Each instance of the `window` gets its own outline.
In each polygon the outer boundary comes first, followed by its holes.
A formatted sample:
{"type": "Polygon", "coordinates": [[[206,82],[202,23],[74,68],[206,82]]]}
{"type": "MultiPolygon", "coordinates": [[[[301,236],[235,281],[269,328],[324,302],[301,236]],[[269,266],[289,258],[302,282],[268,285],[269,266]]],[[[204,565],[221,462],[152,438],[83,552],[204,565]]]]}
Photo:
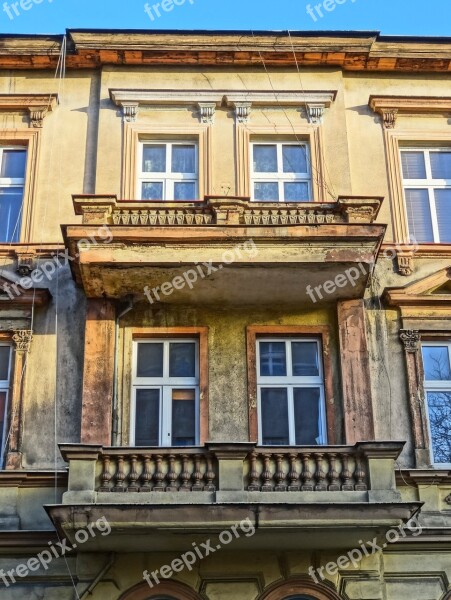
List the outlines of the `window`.
{"type": "Polygon", "coordinates": [[[252,182],[252,200],[273,202],[308,201],[312,199],[309,150],[307,144],[283,142],[275,143],[252,143],[252,166],[251,170],[252,182]]]}
{"type": "Polygon", "coordinates": [[[12,243],[18,242],[20,238],[25,176],[26,162],[26,150],[21,148],[8,147],[0,148],[0,242],[12,243]]]}
{"type": "Polygon", "coordinates": [[[159,200],[178,201],[195,200],[198,196],[198,149],[196,144],[184,142],[146,142],[140,144],[140,149],[138,181],[138,197],[144,200],[159,200]]]}
{"type": "Polygon", "coordinates": [[[430,434],[432,446],[433,463],[451,465],[451,342],[430,342],[422,344],[422,349],[424,376],[424,384],[428,411],[430,434]]]}
{"type": "Polygon", "coordinates": [[[451,149],[402,149],[401,158],[406,211],[410,236],[420,243],[451,243],[451,149]]]}
{"type": "Polygon", "coordinates": [[[7,428],[8,399],[9,395],[9,390],[11,371],[11,346],[7,344],[0,344],[0,445],[0,464],[3,465],[7,428]]]}
{"type": "Polygon", "coordinates": [[[199,344],[197,340],[185,339],[141,341],[135,343],[134,361],[133,396],[131,443],[136,446],[193,446],[199,444],[199,344]]]}
{"type": "Polygon", "coordinates": [[[326,443],[326,429],[323,367],[320,359],[321,353],[320,343],[317,339],[295,338],[291,339],[271,338],[262,338],[257,341],[257,387],[259,410],[259,444],[264,445],[317,445],[326,443]]]}

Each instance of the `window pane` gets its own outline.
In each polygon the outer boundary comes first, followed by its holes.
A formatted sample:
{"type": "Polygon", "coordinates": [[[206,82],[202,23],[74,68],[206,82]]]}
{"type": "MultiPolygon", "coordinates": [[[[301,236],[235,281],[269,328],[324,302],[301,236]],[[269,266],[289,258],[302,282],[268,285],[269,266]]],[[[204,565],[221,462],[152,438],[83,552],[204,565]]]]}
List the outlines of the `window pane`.
{"type": "Polygon", "coordinates": [[[431,152],[430,157],[432,173],[432,177],[435,179],[451,179],[451,152],[431,152]]]}
{"type": "Polygon", "coordinates": [[[279,201],[279,187],[277,182],[271,182],[267,183],[254,183],[254,196],[255,200],[262,201],[279,201]]]}
{"type": "Polygon", "coordinates": [[[284,182],[284,191],[285,201],[310,201],[309,192],[309,188],[308,183],[304,182],[284,182]]]}
{"type": "Polygon", "coordinates": [[[318,357],[318,345],[314,342],[292,342],[292,347],[293,375],[296,376],[320,376],[318,357]]]}
{"type": "Polygon", "coordinates": [[[22,179],[25,177],[26,155],[26,150],[3,150],[3,157],[1,167],[0,177],[16,179],[22,179]]]}
{"type": "Polygon", "coordinates": [[[403,175],[404,179],[426,179],[426,172],[424,152],[420,151],[404,151],[401,153],[402,161],[402,165],[403,175]]]}
{"type": "Polygon", "coordinates": [[[173,145],[172,150],[172,173],[196,173],[196,167],[195,162],[196,154],[194,145],[173,145]]]}
{"type": "Polygon", "coordinates": [[[0,448],[3,448],[3,444],[4,442],[3,437],[4,425],[6,414],[5,415],[6,409],[6,401],[7,397],[6,392],[1,392],[0,390],[0,448]]]}
{"type": "Polygon", "coordinates": [[[428,191],[427,189],[405,189],[406,199],[406,205],[409,228],[410,235],[419,243],[426,242],[434,242],[428,191]]]}
{"type": "Polygon", "coordinates": [[[260,342],[260,376],[287,376],[286,357],[286,346],[285,342],[260,342]]]}
{"type": "Polygon", "coordinates": [[[0,381],[8,381],[9,371],[10,349],[9,346],[0,346],[0,381]]]}
{"type": "Polygon", "coordinates": [[[174,389],[172,392],[172,446],[192,446],[196,444],[195,424],[196,420],[195,390],[191,389],[186,390],[174,389]]]}
{"type": "Polygon", "coordinates": [[[451,392],[428,392],[427,395],[432,442],[434,461],[436,463],[451,463],[451,392]]]}
{"type": "Polygon", "coordinates": [[[159,173],[166,172],[166,145],[145,145],[143,148],[143,159],[142,172],[157,172],[159,173]]]}
{"type": "Polygon", "coordinates": [[[136,409],[135,446],[159,446],[160,414],[160,391],[157,389],[139,389],[136,393],[136,409]]]}
{"type": "Polygon", "coordinates": [[[163,200],[163,182],[146,182],[142,184],[142,200],[163,200]]]}
{"type": "Polygon", "coordinates": [[[163,343],[138,343],[137,377],[163,377],[163,343]]]}
{"type": "Polygon", "coordinates": [[[261,392],[262,432],[262,439],[263,445],[289,445],[288,405],[287,389],[283,388],[263,388],[261,392]]]}
{"type": "Polygon", "coordinates": [[[447,346],[423,346],[422,349],[424,371],[425,381],[451,381],[450,364],[449,350],[447,346]]]}
{"type": "Polygon", "coordinates": [[[277,145],[253,145],[253,154],[254,172],[274,173],[278,173],[277,160],[277,145]]]}
{"type": "Polygon", "coordinates": [[[282,149],[283,159],[283,171],[286,173],[308,173],[306,150],[305,146],[283,145],[282,149]]]}
{"type": "Polygon", "coordinates": [[[436,189],[434,192],[435,194],[436,208],[440,239],[440,243],[451,243],[451,188],[446,189],[436,189]]]}
{"type": "Polygon", "coordinates": [[[320,388],[295,388],[293,392],[294,394],[294,409],[295,427],[296,445],[316,445],[321,443],[320,432],[320,388]]]}
{"type": "Polygon", "coordinates": [[[20,235],[21,210],[23,197],[23,188],[17,187],[4,187],[0,189],[0,242],[18,242],[20,235]]]}
{"type": "Polygon", "coordinates": [[[170,377],[196,377],[196,347],[195,343],[188,342],[190,343],[170,343],[170,360],[169,373],[170,377]]]}
{"type": "Polygon", "coordinates": [[[178,182],[174,184],[174,200],[194,200],[196,197],[196,184],[193,182],[178,182]]]}

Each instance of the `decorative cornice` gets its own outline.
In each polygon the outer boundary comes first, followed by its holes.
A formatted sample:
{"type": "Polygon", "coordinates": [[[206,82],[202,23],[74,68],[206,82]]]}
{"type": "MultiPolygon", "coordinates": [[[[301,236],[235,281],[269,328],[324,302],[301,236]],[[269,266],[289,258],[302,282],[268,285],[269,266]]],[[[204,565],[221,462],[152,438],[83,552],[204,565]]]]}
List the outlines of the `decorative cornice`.
{"type": "Polygon", "coordinates": [[[371,95],[369,101],[369,107],[375,112],[381,115],[385,129],[391,129],[395,128],[397,118],[399,114],[411,115],[422,114],[447,114],[451,113],[451,97],[442,97],[432,96],[428,97],[420,96],[377,96],[371,95]]]}
{"type": "Polygon", "coordinates": [[[400,330],[400,338],[404,345],[406,352],[411,353],[415,353],[419,350],[421,337],[420,332],[415,330],[400,330]]]}
{"type": "Polygon", "coordinates": [[[30,119],[30,126],[34,128],[42,128],[44,119],[48,112],[53,111],[58,103],[58,94],[0,94],[0,111],[19,112],[28,112],[30,119]]]}
{"type": "Polygon", "coordinates": [[[33,336],[33,330],[14,330],[12,338],[15,345],[15,351],[19,353],[29,353],[33,336]]]}

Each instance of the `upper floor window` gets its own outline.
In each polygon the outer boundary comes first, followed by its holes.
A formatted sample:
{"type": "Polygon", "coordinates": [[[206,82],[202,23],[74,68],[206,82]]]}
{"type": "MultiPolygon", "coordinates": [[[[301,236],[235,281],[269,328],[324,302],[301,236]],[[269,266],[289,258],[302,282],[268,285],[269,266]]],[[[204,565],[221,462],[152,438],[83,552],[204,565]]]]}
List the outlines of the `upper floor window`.
{"type": "Polygon", "coordinates": [[[143,200],[190,201],[198,198],[198,147],[196,143],[181,142],[145,142],[140,144],[139,170],[138,177],[138,197],[143,200]]]}
{"type": "Polygon", "coordinates": [[[11,243],[18,242],[20,238],[23,200],[26,165],[26,150],[21,148],[8,147],[0,148],[0,243],[4,242],[11,243]]]}
{"type": "Polygon", "coordinates": [[[451,342],[430,342],[422,344],[422,349],[424,376],[424,384],[428,411],[430,434],[432,446],[433,463],[451,465],[451,342]]]}
{"type": "Polygon", "coordinates": [[[257,385],[259,409],[259,443],[263,445],[317,445],[326,443],[326,426],[324,392],[324,381],[320,343],[317,339],[293,338],[288,339],[272,338],[260,338],[257,343],[257,385]]]}
{"type": "Polygon", "coordinates": [[[135,343],[133,374],[133,396],[131,426],[131,444],[135,446],[193,446],[199,444],[199,341],[188,339],[173,339],[171,340],[162,340],[140,341],[135,343]]]}
{"type": "Polygon", "coordinates": [[[401,149],[402,173],[407,217],[410,236],[420,243],[451,243],[451,149],[438,149],[434,148],[424,149],[401,149]]]}
{"type": "Polygon", "coordinates": [[[309,151],[308,144],[285,142],[270,143],[266,142],[252,143],[252,167],[251,171],[252,185],[252,200],[273,202],[310,201],[312,197],[309,151]]]}
{"type": "Polygon", "coordinates": [[[5,447],[7,429],[8,400],[10,387],[11,369],[11,346],[7,344],[0,344],[0,450],[0,463],[2,466],[5,447]]]}

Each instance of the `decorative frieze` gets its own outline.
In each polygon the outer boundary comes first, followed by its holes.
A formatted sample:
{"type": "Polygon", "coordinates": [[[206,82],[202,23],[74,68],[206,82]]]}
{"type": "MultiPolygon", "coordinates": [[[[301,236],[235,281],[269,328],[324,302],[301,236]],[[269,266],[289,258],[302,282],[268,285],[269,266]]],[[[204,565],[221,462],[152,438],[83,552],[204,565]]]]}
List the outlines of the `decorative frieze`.
{"type": "Polygon", "coordinates": [[[406,352],[411,353],[415,353],[419,350],[420,346],[420,341],[421,339],[420,332],[416,330],[400,330],[400,338],[404,345],[406,352]]]}

